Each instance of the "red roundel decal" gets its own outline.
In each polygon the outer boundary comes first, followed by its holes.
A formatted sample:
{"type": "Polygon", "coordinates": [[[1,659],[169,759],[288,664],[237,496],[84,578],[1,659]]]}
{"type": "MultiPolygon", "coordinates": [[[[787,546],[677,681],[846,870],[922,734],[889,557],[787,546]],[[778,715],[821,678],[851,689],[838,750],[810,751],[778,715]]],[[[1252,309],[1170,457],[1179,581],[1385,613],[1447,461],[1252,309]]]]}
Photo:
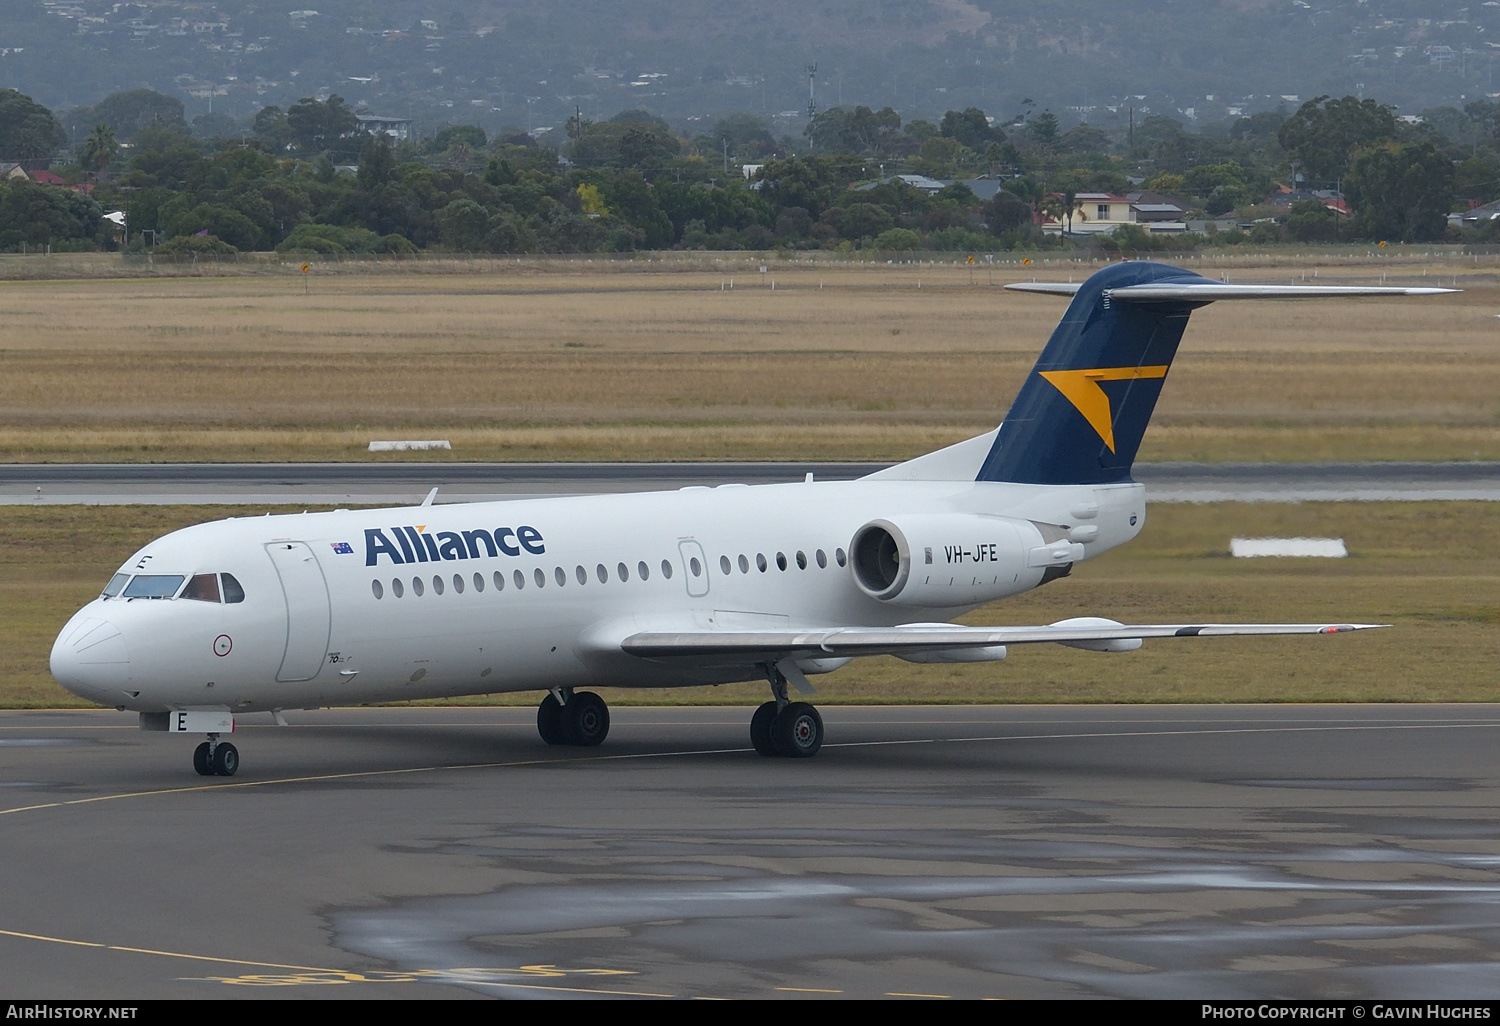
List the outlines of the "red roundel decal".
{"type": "Polygon", "coordinates": [[[214,639],[213,646],[213,650],[216,655],[220,657],[227,656],[232,649],[232,639],[227,635],[221,634],[214,639]]]}

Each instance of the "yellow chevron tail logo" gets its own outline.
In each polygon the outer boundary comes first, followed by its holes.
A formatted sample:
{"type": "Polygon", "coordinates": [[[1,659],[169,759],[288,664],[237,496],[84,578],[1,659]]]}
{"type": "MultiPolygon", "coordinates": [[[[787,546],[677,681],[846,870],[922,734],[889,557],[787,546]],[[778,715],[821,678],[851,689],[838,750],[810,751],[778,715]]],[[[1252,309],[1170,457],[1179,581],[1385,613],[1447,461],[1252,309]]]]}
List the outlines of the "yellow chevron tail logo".
{"type": "Polygon", "coordinates": [[[1167,365],[1151,366],[1051,371],[1040,371],[1040,375],[1056,388],[1079,412],[1095,430],[1111,452],[1115,452],[1115,443],[1109,398],[1099,383],[1109,381],[1164,378],[1168,369],[1167,365]]]}

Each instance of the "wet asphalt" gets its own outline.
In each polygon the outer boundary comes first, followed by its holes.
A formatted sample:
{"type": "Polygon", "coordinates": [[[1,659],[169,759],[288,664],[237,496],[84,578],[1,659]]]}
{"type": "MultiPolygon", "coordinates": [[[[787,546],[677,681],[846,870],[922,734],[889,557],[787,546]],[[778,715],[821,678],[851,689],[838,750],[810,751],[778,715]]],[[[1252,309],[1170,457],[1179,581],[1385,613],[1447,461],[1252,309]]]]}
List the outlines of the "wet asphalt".
{"type": "Polygon", "coordinates": [[[233,735],[243,763],[236,778],[197,778],[189,762],[196,738],[137,732],[133,715],[108,712],[0,712],[0,856],[7,871],[0,911],[0,993],[31,998],[272,997],[958,997],[1381,998],[1494,997],[1500,930],[1500,708],[1473,706],[823,707],[829,742],[813,760],[764,759],[749,749],[746,725],[757,695],[746,687],[744,707],[616,708],[610,740],[595,750],[546,748],[536,736],[532,709],[412,708],[288,712],[289,728],[249,716],[233,735]]]}

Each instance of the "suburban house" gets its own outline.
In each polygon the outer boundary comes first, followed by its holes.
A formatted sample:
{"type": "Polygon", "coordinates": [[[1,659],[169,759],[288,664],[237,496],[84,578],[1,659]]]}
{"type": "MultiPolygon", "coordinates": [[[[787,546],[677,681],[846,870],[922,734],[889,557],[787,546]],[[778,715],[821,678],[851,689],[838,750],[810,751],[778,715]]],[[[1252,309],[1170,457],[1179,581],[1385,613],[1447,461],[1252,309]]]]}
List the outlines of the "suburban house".
{"type": "Polygon", "coordinates": [[[948,180],[939,180],[916,174],[900,174],[889,176],[873,181],[851,187],[851,191],[869,191],[880,185],[900,181],[910,187],[934,194],[952,183],[948,180]]]}
{"type": "MultiPolygon", "coordinates": [[[[1111,234],[1124,224],[1136,225],[1154,233],[1186,231],[1182,207],[1165,199],[1145,194],[1134,194],[1137,198],[1099,192],[1081,192],[1076,194],[1071,229],[1072,235],[1094,235],[1111,234]]],[[[1040,222],[1044,233],[1062,233],[1068,231],[1067,217],[1057,220],[1045,214],[1040,222]]]]}
{"type": "MultiPolygon", "coordinates": [[[[899,180],[910,187],[933,193],[954,184],[966,185],[980,202],[989,202],[1004,185],[1004,179],[987,177],[974,179],[951,180],[945,179],[941,180],[914,174],[899,174],[885,177],[875,181],[850,186],[851,191],[869,191],[880,185],[899,180]]],[[[757,170],[764,165],[745,165],[749,177],[748,169],[753,167],[757,170]]]]}
{"type": "Polygon", "coordinates": [[[356,114],[361,131],[375,135],[384,134],[396,140],[407,140],[411,133],[412,119],[383,116],[365,113],[356,114]]]}
{"type": "Polygon", "coordinates": [[[1342,217],[1352,217],[1352,211],[1339,191],[1331,189],[1311,189],[1301,185],[1290,187],[1278,183],[1276,190],[1269,196],[1269,201],[1275,205],[1289,208],[1293,203],[1311,200],[1318,202],[1342,217]]]}
{"type": "Polygon", "coordinates": [[[60,176],[46,170],[32,170],[28,172],[23,164],[12,162],[0,162],[0,180],[25,180],[36,184],[63,187],[75,192],[90,193],[94,187],[90,182],[70,185],[60,176]]]}
{"type": "Polygon", "coordinates": [[[1475,207],[1462,215],[1449,215],[1449,220],[1452,224],[1456,216],[1458,224],[1464,227],[1475,227],[1490,221],[1500,219],[1500,199],[1475,207]]]}

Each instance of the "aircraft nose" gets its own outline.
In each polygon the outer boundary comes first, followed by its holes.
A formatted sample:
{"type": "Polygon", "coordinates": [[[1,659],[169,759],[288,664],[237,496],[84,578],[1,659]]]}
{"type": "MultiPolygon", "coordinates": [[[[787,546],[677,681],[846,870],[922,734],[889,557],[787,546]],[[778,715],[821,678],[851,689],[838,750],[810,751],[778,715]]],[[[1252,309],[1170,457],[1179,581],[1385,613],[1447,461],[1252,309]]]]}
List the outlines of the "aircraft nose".
{"type": "Polygon", "coordinates": [[[125,639],[116,625],[100,617],[80,614],[68,623],[55,641],[50,658],[50,669],[55,679],[72,693],[91,700],[116,704],[119,691],[129,680],[129,660],[125,639]]]}

